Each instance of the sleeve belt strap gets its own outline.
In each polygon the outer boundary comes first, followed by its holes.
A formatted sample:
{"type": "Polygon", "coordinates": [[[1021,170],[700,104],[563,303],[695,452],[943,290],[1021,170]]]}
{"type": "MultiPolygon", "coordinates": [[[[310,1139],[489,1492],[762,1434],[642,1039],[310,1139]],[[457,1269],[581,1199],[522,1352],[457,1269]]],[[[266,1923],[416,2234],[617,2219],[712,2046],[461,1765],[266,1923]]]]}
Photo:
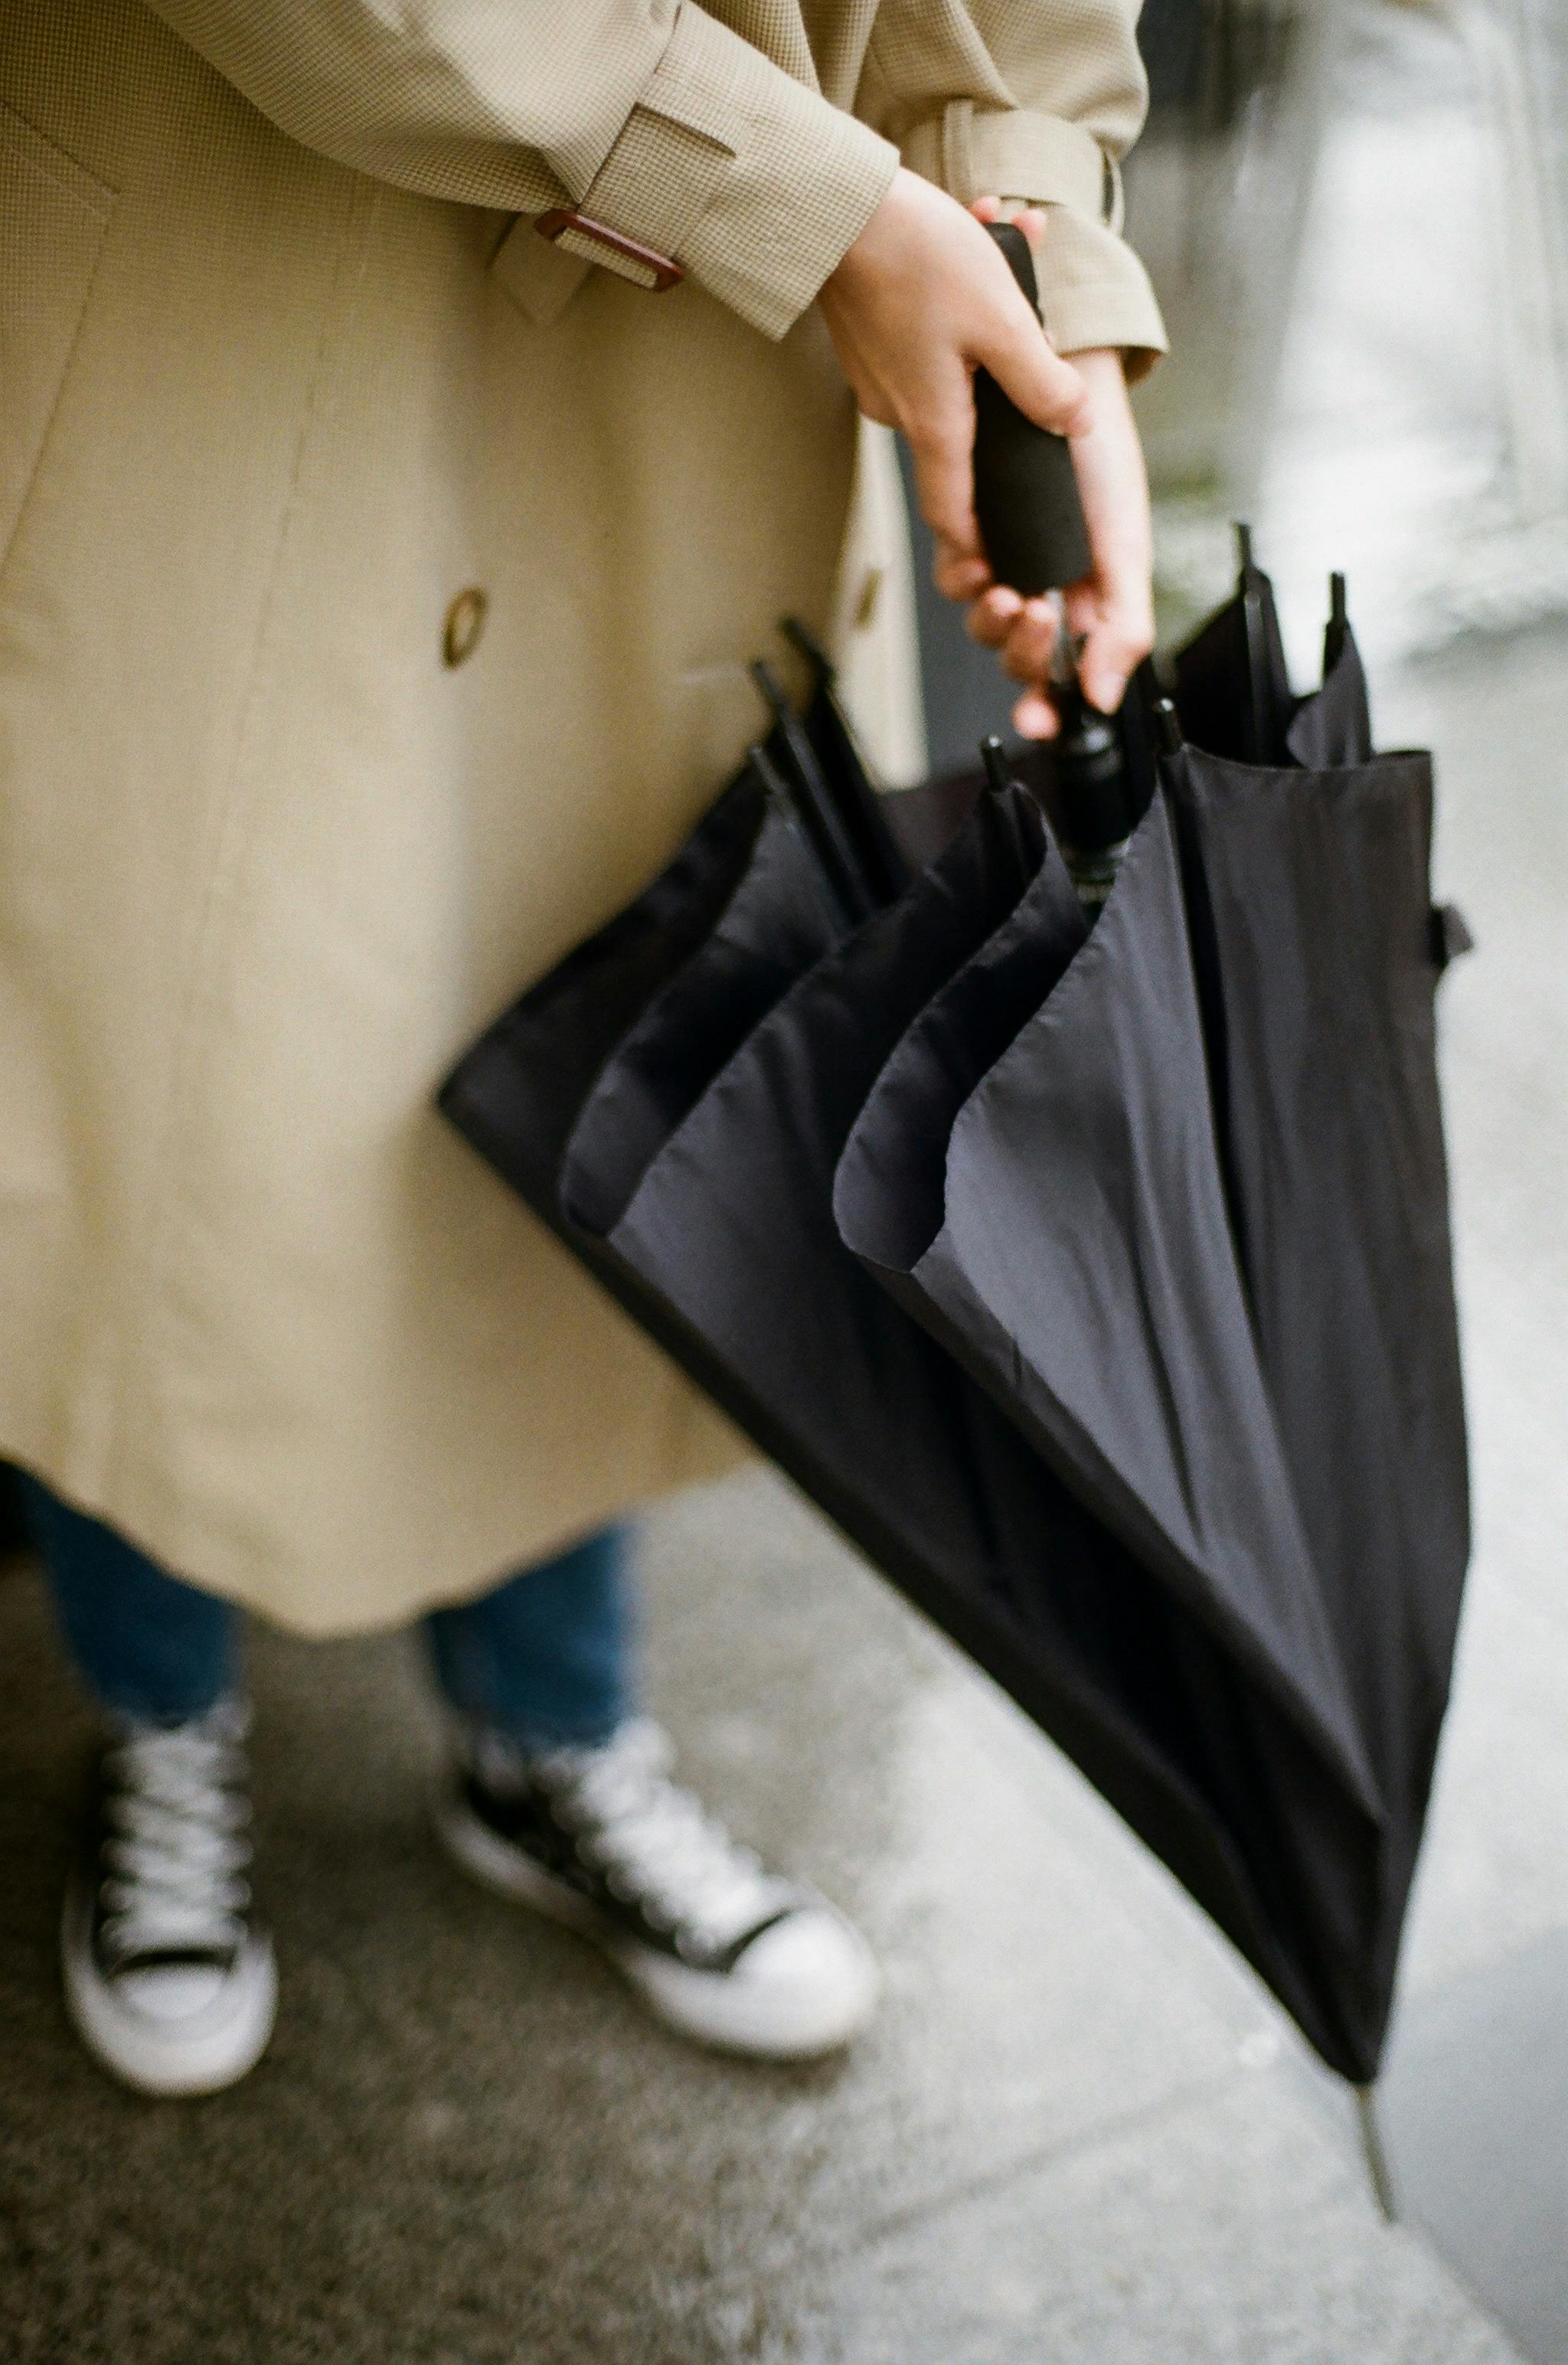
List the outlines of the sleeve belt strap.
{"type": "MultiPolygon", "coordinates": [[[[608,159],[577,207],[582,216],[620,231],[678,263],[691,235],[708,209],[731,163],[733,151],[719,140],[667,116],[635,107],[608,159]]],[[[554,240],[559,248],[651,289],[662,284],[654,270],[571,226],[554,240]]]]}
{"type": "Polygon", "coordinates": [[[964,204],[989,194],[1063,205],[1093,221],[1115,227],[1120,216],[1119,178],[1113,160],[1082,125],[1030,110],[984,108],[960,99],[915,125],[902,143],[905,165],[948,190],[964,204]]]}

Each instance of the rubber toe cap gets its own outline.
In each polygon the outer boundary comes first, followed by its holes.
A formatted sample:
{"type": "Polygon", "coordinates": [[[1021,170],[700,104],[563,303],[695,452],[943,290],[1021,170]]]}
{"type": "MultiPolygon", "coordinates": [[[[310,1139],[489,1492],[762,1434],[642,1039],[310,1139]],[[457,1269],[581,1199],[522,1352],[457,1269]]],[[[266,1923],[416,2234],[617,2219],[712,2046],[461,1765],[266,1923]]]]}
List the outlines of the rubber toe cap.
{"type": "Polygon", "coordinates": [[[779,2045],[825,2050],[848,2041],[862,2031],[873,2015],[880,1990],[880,1975],[868,1944],[846,1919],[823,1902],[800,1907],[764,1930],[741,1954],[732,1976],[776,2024],[779,2045]]]}

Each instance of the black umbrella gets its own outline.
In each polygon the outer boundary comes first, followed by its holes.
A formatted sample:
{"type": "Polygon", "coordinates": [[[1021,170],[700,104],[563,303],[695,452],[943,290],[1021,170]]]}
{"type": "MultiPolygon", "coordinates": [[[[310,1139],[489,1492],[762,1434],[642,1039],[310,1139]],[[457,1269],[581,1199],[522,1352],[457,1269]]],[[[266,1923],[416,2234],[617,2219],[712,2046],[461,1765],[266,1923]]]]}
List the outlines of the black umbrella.
{"type": "Polygon", "coordinates": [[[1260,766],[1331,769],[1366,762],[1373,753],[1367,683],[1347,613],[1345,577],[1336,573],[1330,578],[1330,614],[1324,639],[1322,688],[1307,698],[1297,698],[1291,689],[1271,579],[1256,565],[1249,529],[1237,528],[1240,565],[1236,593],[1178,653],[1174,662],[1177,695],[1187,737],[1209,754],[1260,766]]]}
{"type": "MultiPolygon", "coordinates": [[[[1440,948],[1426,902],[1429,771],[1421,756],[1262,769],[1183,745],[1154,768],[1133,701],[1116,734],[1127,810],[1142,812],[1117,880],[1092,927],[1046,825],[1055,759],[1035,755],[1028,786],[976,778],[872,801],[820,662],[800,716],[768,680],[773,728],[662,877],[487,1030],[444,1087],[445,1112],[670,1352],[891,1578],[1046,1727],[1226,1931],[1333,2066],[1361,2083],[1375,2071],[1446,1683],[1463,1558],[1463,1462],[1430,1016],[1440,948]]],[[[1344,628],[1319,699],[1270,710],[1304,747],[1343,733],[1355,652],[1344,628]]],[[[1243,613],[1187,653],[1216,707],[1256,692],[1243,613]]]]}

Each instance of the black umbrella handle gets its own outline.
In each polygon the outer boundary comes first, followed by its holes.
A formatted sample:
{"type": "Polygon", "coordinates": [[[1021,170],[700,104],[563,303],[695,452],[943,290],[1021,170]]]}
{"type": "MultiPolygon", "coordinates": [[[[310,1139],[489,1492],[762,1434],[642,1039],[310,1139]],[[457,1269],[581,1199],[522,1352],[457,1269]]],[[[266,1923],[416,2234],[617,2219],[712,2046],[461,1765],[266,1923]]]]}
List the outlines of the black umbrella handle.
{"type": "MultiPolygon", "coordinates": [[[[982,547],[996,580],[1027,598],[1066,587],[1091,572],[1091,554],[1069,440],[1040,427],[1019,409],[988,372],[977,370],[974,384],[977,421],[974,457],[975,504],[982,547]]],[[[1031,251],[1024,232],[1009,222],[987,225],[1037,315],[1038,295],[1031,251]]]]}

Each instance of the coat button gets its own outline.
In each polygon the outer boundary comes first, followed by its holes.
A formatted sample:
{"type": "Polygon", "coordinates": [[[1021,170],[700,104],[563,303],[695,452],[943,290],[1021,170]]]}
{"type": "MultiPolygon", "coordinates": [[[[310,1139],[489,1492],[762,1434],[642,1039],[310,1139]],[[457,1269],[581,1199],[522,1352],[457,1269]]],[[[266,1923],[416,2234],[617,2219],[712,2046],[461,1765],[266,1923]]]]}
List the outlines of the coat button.
{"type": "Polygon", "coordinates": [[[487,595],[481,588],[471,587],[460,592],[451,602],[445,616],[442,637],[443,662],[450,668],[461,665],[475,652],[482,635],[488,610],[487,595]]]}

